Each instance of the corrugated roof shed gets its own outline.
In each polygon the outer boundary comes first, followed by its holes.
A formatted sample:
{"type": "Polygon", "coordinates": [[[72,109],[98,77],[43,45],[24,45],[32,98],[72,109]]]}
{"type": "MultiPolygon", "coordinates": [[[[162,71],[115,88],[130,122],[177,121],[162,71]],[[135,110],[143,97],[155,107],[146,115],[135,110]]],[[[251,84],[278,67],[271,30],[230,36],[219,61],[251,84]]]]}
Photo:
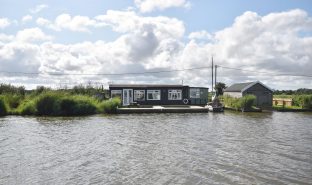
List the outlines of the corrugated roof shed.
{"type": "Polygon", "coordinates": [[[224,90],[224,92],[241,92],[243,89],[252,84],[256,82],[248,82],[246,83],[237,83],[232,85],[224,90]]]}

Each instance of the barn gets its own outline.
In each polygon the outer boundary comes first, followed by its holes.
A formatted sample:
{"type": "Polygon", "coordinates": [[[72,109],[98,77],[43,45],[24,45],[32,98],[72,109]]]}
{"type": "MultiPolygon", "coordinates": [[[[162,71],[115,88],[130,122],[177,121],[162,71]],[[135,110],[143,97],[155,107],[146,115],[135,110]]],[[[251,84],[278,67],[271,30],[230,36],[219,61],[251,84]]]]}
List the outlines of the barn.
{"type": "Polygon", "coordinates": [[[109,89],[111,98],[118,96],[122,101],[123,106],[127,106],[132,104],[147,105],[204,105],[208,103],[208,88],[202,87],[192,87],[185,85],[180,85],[158,84],[110,84],[109,89]]]}
{"type": "Polygon", "coordinates": [[[237,83],[230,86],[224,90],[224,95],[230,95],[228,96],[239,98],[246,95],[251,94],[255,96],[256,96],[256,103],[255,101],[256,106],[261,107],[265,107],[272,106],[273,96],[273,90],[259,81],[255,81],[257,82],[239,83],[237,83]]]}

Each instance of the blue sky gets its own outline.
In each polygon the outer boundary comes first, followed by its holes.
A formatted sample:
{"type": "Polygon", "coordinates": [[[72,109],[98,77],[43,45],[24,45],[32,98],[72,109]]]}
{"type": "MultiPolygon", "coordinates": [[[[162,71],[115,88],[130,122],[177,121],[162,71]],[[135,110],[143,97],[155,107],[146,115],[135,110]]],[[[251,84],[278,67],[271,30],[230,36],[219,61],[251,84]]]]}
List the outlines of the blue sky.
{"type": "MultiPolygon", "coordinates": [[[[29,1],[1,0],[0,13],[0,71],[15,71],[45,73],[53,72],[74,73],[129,72],[198,67],[207,65],[213,54],[220,65],[235,67],[247,66],[249,70],[253,70],[271,73],[303,74],[307,75],[311,74],[307,68],[312,67],[310,50],[311,34],[312,29],[311,22],[312,3],[308,0],[270,0],[254,1],[238,0],[234,1],[182,0],[160,1],[152,0],[123,0],[107,1],[93,0],[85,1],[69,0],[65,1],[57,0],[29,1]],[[294,70],[295,63],[303,69],[294,70]],[[90,48],[90,52],[84,52],[90,48]]],[[[161,76],[117,77],[80,77],[78,81],[82,83],[93,80],[103,84],[110,81],[136,83],[150,82],[157,83],[164,82],[177,83],[183,80],[192,85],[205,85],[207,81],[204,71],[197,73],[168,74],[161,76]]],[[[276,77],[274,82],[266,77],[253,74],[240,74],[234,71],[227,71],[220,72],[221,80],[229,84],[240,81],[248,81],[261,80],[277,89],[293,89],[301,87],[311,87],[311,79],[286,76],[276,77]],[[288,86],[287,84],[291,80],[298,82],[288,86]]],[[[34,87],[38,85],[46,85],[57,84],[64,79],[60,78],[49,78],[42,81],[43,77],[15,76],[2,74],[6,82],[34,87]]],[[[78,82],[74,77],[65,80],[69,83],[78,82]]]]}

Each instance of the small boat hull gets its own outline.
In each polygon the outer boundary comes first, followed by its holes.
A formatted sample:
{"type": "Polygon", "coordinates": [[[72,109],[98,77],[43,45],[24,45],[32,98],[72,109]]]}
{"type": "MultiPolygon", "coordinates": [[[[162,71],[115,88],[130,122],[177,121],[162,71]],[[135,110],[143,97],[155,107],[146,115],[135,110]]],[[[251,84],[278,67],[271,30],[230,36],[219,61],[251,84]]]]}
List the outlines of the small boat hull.
{"type": "Polygon", "coordinates": [[[208,105],[207,107],[210,112],[224,112],[224,107],[222,106],[214,106],[208,105]]]}

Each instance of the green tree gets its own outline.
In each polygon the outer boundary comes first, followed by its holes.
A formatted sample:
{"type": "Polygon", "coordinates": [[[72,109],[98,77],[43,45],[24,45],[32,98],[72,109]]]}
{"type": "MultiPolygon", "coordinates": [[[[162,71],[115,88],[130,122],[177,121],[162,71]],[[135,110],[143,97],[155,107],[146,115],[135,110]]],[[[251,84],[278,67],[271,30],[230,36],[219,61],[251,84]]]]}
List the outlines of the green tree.
{"type": "Polygon", "coordinates": [[[226,87],[227,87],[225,83],[220,82],[216,83],[216,84],[214,88],[218,96],[219,95],[223,95],[223,92],[226,87]]]}

